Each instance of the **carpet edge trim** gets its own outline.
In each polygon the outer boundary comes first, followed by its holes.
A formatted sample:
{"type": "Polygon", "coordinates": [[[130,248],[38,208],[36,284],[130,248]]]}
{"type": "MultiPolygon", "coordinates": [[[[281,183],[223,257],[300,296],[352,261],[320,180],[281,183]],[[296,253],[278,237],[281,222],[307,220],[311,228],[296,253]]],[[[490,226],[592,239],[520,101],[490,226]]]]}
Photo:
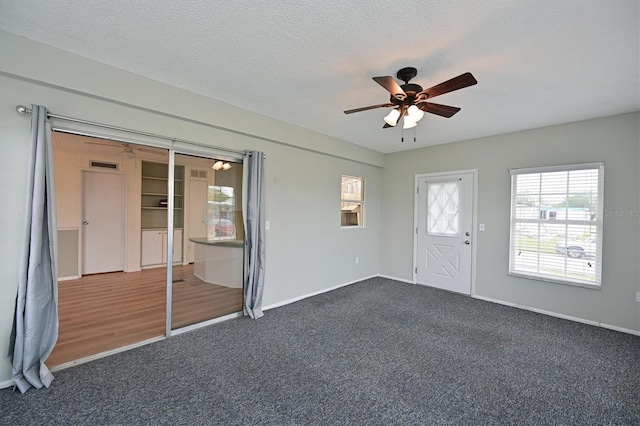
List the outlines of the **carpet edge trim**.
{"type": "Polygon", "coordinates": [[[166,339],[166,336],[159,336],[157,337],[138,342],[111,350],[92,355],[75,360],[52,367],[49,369],[53,372],[61,371],[62,370],[79,365],[109,356],[153,343],[166,339]]]}
{"type": "Polygon", "coordinates": [[[220,317],[214,318],[206,321],[194,324],[177,329],[171,331],[170,337],[176,336],[185,333],[204,327],[205,327],[222,322],[232,319],[236,318],[240,318],[244,315],[241,311],[229,314],[220,317]]]}

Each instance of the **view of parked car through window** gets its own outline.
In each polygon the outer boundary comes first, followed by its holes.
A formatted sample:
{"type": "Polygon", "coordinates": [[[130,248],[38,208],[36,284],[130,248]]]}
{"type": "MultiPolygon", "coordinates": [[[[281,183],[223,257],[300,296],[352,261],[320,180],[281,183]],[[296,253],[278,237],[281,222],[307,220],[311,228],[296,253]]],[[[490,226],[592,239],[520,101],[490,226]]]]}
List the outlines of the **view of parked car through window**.
{"type": "Polygon", "coordinates": [[[207,226],[207,239],[235,239],[236,235],[236,227],[234,222],[235,214],[235,199],[233,187],[211,185],[208,188],[208,198],[203,213],[203,221],[207,226]]]}
{"type": "Polygon", "coordinates": [[[558,254],[566,255],[573,258],[592,257],[596,257],[596,239],[592,237],[590,239],[583,241],[577,241],[557,242],[555,249],[558,254]]]}

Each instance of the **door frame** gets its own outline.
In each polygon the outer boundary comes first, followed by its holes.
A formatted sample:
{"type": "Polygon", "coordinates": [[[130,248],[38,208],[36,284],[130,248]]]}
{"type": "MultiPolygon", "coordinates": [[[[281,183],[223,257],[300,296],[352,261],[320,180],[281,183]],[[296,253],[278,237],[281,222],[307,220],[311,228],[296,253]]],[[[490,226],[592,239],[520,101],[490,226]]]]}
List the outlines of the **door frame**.
{"type": "Polygon", "coordinates": [[[418,219],[419,197],[418,189],[420,179],[429,178],[445,178],[449,176],[461,174],[473,174],[474,181],[472,191],[472,231],[471,272],[470,295],[473,296],[476,294],[475,288],[476,282],[476,252],[478,238],[477,209],[478,179],[478,169],[466,169],[464,170],[458,170],[439,172],[416,174],[414,178],[414,209],[413,252],[413,263],[412,268],[413,284],[417,284],[418,251],[418,219]]]}
{"type": "Polygon", "coordinates": [[[129,182],[127,173],[119,170],[114,170],[85,167],[79,168],[80,178],[79,216],[80,223],[78,227],[79,231],[78,236],[79,240],[78,251],[78,277],[83,277],[84,245],[84,228],[82,224],[84,211],[84,179],[85,173],[103,173],[123,176],[124,180],[124,189],[123,194],[125,209],[123,213],[123,263],[124,271],[128,272],[127,268],[128,264],[128,233],[127,231],[129,222],[128,219],[128,199],[129,195],[128,186],[129,182]]]}
{"type": "MultiPolygon", "coordinates": [[[[183,235],[183,240],[187,241],[187,245],[183,244],[183,264],[193,263],[194,259],[194,243],[188,240],[193,237],[192,236],[191,217],[189,214],[189,218],[184,218],[184,227],[185,235],[183,235]]],[[[191,213],[191,185],[197,182],[204,183],[208,188],[208,180],[204,178],[194,178],[190,176],[185,178],[185,187],[184,204],[188,206],[191,213]]],[[[200,216],[202,216],[202,212],[200,212],[200,216]]]]}
{"type": "MultiPolygon", "coordinates": [[[[167,230],[167,239],[165,249],[167,251],[166,278],[166,298],[165,321],[165,337],[168,338],[184,332],[189,331],[242,315],[241,312],[230,314],[222,317],[210,319],[199,323],[176,329],[172,329],[173,277],[173,255],[174,233],[174,205],[175,187],[174,176],[176,164],[176,155],[188,155],[201,157],[211,159],[217,159],[243,163],[244,157],[240,156],[231,156],[227,154],[220,154],[217,150],[200,147],[174,147],[168,148],[169,157],[168,162],[168,183],[167,230]]],[[[187,180],[191,178],[186,175],[186,167],[183,185],[186,187],[187,180]]],[[[184,242],[186,236],[185,228],[183,222],[183,233],[182,237],[184,242]]],[[[183,262],[185,258],[184,244],[183,246],[183,262]]],[[[186,196],[183,202],[183,207],[187,201],[186,196]]],[[[183,190],[183,196],[189,191],[183,190]]]]}

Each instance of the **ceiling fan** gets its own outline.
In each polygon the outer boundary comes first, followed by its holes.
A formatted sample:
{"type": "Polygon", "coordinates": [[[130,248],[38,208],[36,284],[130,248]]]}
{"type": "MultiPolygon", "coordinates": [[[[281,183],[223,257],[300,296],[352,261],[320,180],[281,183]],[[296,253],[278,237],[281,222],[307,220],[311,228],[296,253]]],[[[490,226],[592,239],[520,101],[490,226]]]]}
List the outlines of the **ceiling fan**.
{"type": "Polygon", "coordinates": [[[137,151],[145,152],[157,155],[167,155],[162,149],[146,148],[141,146],[135,145],[129,144],[131,143],[113,141],[112,143],[104,142],[96,142],[92,141],[86,142],[91,145],[97,145],[114,147],[115,148],[120,146],[123,148],[119,154],[129,158],[134,158],[137,151]]]}
{"type": "Polygon", "coordinates": [[[403,129],[416,127],[418,121],[422,118],[425,112],[427,112],[449,118],[458,112],[461,108],[429,102],[427,100],[443,94],[477,84],[477,80],[468,72],[460,75],[437,85],[424,90],[420,85],[408,82],[418,74],[416,68],[407,67],[399,70],[395,76],[405,84],[399,85],[391,76],[373,77],[373,79],[391,94],[389,103],[380,104],[343,111],[347,114],[374,109],[391,107],[395,108],[385,117],[385,128],[392,127],[399,123],[400,119],[404,118],[403,129]]]}

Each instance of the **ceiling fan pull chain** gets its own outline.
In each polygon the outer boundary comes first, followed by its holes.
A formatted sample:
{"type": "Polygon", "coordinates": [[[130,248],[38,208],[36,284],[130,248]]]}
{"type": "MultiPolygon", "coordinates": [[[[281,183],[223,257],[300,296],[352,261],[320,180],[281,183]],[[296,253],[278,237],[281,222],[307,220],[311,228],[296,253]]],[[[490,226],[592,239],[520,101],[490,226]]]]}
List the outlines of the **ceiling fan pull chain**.
{"type": "Polygon", "coordinates": [[[413,140],[414,138],[414,144],[416,141],[416,129],[414,126],[413,130],[414,128],[414,136],[413,140]]]}
{"type": "Polygon", "coordinates": [[[401,141],[403,144],[404,140],[404,128],[403,126],[401,133],[401,141]]]}

